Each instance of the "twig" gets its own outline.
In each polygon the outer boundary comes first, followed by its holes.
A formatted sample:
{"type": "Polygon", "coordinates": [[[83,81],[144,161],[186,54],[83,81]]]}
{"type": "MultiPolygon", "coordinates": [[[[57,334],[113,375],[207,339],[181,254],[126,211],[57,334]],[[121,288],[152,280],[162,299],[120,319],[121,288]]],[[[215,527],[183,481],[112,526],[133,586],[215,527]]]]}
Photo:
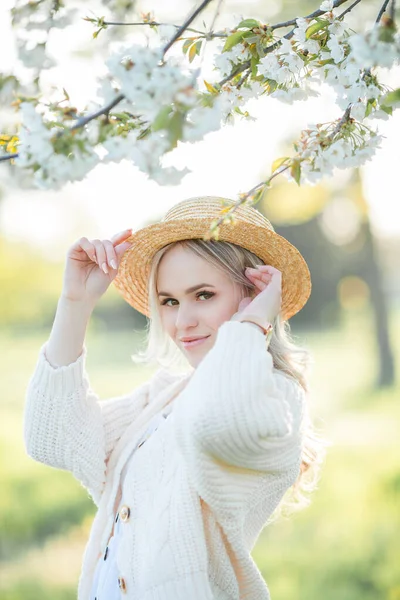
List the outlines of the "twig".
{"type": "MultiPolygon", "coordinates": [[[[207,42],[215,37],[220,37],[218,36],[214,36],[213,31],[214,26],[218,17],[219,16],[221,7],[224,1],[225,0],[218,0],[218,3],[208,32],[203,33],[205,41],[207,42]]],[[[202,64],[204,59],[205,54],[206,42],[203,46],[202,44],[200,59],[200,65],[202,64]]],[[[227,35],[224,36],[227,37],[227,35]]]]}
{"type": "MultiPolygon", "coordinates": [[[[108,26],[169,26],[174,27],[179,30],[180,26],[179,25],[166,23],[161,23],[153,21],[143,22],[119,22],[105,21],[101,24],[108,26]]],[[[228,34],[224,33],[213,33],[211,34],[207,34],[207,36],[213,37],[226,38],[228,34]]],[[[202,31],[188,27],[186,30],[197,34],[204,35],[202,31]]]]}
{"type": "Polygon", "coordinates": [[[237,89],[240,89],[243,84],[250,74],[250,69],[248,69],[243,75],[236,86],[237,89]]]}
{"type": "Polygon", "coordinates": [[[391,0],[385,0],[380,10],[376,19],[376,23],[377,25],[380,21],[390,1],[391,0]]]}
{"type": "Polygon", "coordinates": [[[85,117],[81,117],[70,129],[70,131],[73,131],[84,126],[89,122],[94,119],[100,116],[109,112],[113,108],[120,102],[124,99],[124,94],[120,94],[114,98],[111,102],[97,111],[85,117]]]}
{"type": "MultiPolygon", "coordinates": [[[[271,29],[275,30],[275,29],[287,27],[294,25],[296,25],[297,18],[271,26],[271,29]]],[[[307,19],[311,19],[319,16],[326,13],[328,11],[324,11],[319,9],[303,18],[307,19]]],[[[350,1],[348,0],[336,0],[333,5],[333,9],[338,7],[346,2],[350,1]]]]}
{"type": "Polygon", "coordinates": [[[345,123],[350,120],[350,116],[352,104],[351,102],[347,107],[343,115],[339,121],[338,122],[333,132],[325,139],[329,142],[331,142],[335,136],[340,130],[345,123]]]}
{"type": "Polygon", "coordinates": [[[264,186],[268,186],[272,180],[278,175],[289,169],[291,165],[287,165],[280,169],[278,169],[265,181],[259,183],[244,194],[240,194],[240,199],[225,213],[217,220],[213,227],[216,228],[223,223],[228,216],[236,212],[237,208],[245,203],[250,196],[254,195],[254,193],[264,186]]]}
{"type": "Polygon", "coordinates": [[[204,0],[197,9],[195,9],[191,15],[185,22],[177,31],[172,38],[163,49],[163,57],[174,43],[178,40],[181,35],[186,29],[193,21],[206,7],[213,0],[204,0]]]}
{"type": "Polygon", "coordinates": [[[12,154],[0,155],[0,162],[5,162],[5,161],[13,159],[18,157],[20,155],[17,153],[12,154]]]}
{"type": "MultiPolygon", "coordinates": [[[[249,60],[240,64],[228,75],[217,84],[222,87],[223,85],[232,79],[237,75],[250,68],[251,68],[251,61],[249,60]]],[[[272,52],[281,45],[281,40],[279,40],[273,44],[272,44],[265,49],[263,57],[264,55],[265,57],[268,53],[272,52]]],[[[282,38],[290,39],[293,35],[294,30],[291,31],[282,38]]]]}
{"type": "Polygon", "coordinates": [[[338,14],[338,19],[342,19],[345,15],[353,9],[357,4],[361,2],[361,0],[355,0],[355,2],[351,5],[339,15],[338,14]]]}

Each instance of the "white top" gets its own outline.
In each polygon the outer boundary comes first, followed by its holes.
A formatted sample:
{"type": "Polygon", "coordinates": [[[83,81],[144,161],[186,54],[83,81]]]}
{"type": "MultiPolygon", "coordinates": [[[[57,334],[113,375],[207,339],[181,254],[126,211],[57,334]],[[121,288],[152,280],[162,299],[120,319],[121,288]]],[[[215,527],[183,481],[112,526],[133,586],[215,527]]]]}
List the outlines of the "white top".
{"type": "Polygon", "coordinates": [[[24,439],[27,452],[33,459],[53,467],[70,471],[89,493],[98,507],[84,553],[78,588],[78,600],[88,600],[99,556],[103,556],[113,528],[121,474],[125,465],[129,463],[123,491],[125,504],[130,510],[130,518],[122,522],[116,561],[118,574],[125,588],[125,600],[270,600],[269,589],[250,553],[259,535],[288,488],[295,482],[300,472],[305,428],[306,403],[304,390],[295,380],[275,368],[263,334],[258,328],[245,322],[227,321],[219,327],[214,345],[195,369],[182,377],[161,368],[146,382],[123,396],[101,400],[91,387],[86,369],[86,348],[73,364],[55,368],[47,361],[43,345],[27,390],[24,414],[24,439]],[[138,451],[132,452],[154,416],[162,412],[170,401],[174,406],[170,416],[138,451]]]}
{"type": "MultiPolygon", "coordinates": [[[[124,505],[124,497],[123,494],[115,521],[114,532],[109,541],[105,551],[104,555],[99,557],[94,575],[90,600],[121,600],[121,591],[118,582],[119,573],[116,558],[118,546],[121,535],[121,521],[119,517],[120,508],[124,505]]],[[[155,415],[145,433],[138,441],[134,448],[133,453],[137,450],[139,444],[147,440],[150,436],[168,416],[167,411],[160,414],[155,415]]],[[[122,491],[124,488],[123,482],[124,482],[129,461],[127,461],[122,473],[122,491]]]]}

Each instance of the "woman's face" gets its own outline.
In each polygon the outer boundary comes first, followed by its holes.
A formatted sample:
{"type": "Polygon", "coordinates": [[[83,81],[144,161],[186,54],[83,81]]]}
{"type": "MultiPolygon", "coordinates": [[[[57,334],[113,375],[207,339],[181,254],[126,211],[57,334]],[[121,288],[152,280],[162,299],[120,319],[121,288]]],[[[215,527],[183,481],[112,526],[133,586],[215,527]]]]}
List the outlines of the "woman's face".
{"type": "Polygon", "coordinates": [[[158,270],[157,283],[158,301],[163,328],[186,357],[191,365],[196,368],[202,359],[215,343],[217,332],[221,324],[230,319],[237,310],[241,298],[239,285],[234,282],[227,276],[206,261],[189,250],[179,246],[175,246],[162,257],[158,270]],[[205,337],[203,341],[194,345],[185,345],[182,338],[205,337]]]}

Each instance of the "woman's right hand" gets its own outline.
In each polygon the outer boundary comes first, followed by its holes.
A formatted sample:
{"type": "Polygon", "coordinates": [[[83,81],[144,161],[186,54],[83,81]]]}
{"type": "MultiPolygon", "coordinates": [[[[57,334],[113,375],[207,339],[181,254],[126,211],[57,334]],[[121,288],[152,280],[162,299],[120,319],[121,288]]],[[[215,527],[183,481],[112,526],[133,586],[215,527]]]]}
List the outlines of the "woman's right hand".
{"type": "Polygon", "coordinates": [[[89,240],[85,237],[79,238],[69,249],[67,253],[63,284],[62,297],[71,301],[87,303],[93,308],[98,300],[106,291],[116,276],[121,259],[126,250],[131,246],[130,242],[124,241],[132,235],[132,228],[114,235],[110,240],[89,240]]]}

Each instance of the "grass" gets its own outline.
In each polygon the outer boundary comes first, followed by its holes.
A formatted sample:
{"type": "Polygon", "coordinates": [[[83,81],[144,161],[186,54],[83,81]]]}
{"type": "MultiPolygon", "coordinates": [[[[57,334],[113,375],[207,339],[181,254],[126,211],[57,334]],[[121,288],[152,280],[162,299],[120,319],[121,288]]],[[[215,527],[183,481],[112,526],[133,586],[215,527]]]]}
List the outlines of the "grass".
{"type": "MultiPolygon", "coordinates": [[[[313,420],[331,442],[318,487],[312,496],[310,506],[286,519],[282,519],[263,530],[252,552],[253,557],[268,585],[273,600],[400,600],[400,581],[396,559],[400,554],[400,542],[397,534],[400,524],[400,447],[397,439],[400,408],[396,387],[378,391],[373,388],[377,375],[377,359],[370,314],[347,313],[340,328],[327,331],[296,331],[297,342],[312,350],[315,363],[311,375],[310,411],[313,420]]],[[[75,598],[82,556],[95,510],[86,492],[70,474],[34,462],[25,453],[22,434],[22,419],[25,389],[36,362],[39,346],[46,341],[48,332],[15,338],[3,334],[0,338],[7,351],[3,353],[3,398],[0,425],[0,470],[2,485],[0,500],[0,595],[3,600],[37,599],[71,600],[75,598]]],[[[109,332],[89,328],[87,368],[92,386],[104,398],[124,393],[147,379],[153,369],[136,367],[129,357],[136,349],[141,336],[126,332],[109,332]]],[[[400,310],[391,315],[390,325],[397,369],[400,365],[400,310]]]]}

